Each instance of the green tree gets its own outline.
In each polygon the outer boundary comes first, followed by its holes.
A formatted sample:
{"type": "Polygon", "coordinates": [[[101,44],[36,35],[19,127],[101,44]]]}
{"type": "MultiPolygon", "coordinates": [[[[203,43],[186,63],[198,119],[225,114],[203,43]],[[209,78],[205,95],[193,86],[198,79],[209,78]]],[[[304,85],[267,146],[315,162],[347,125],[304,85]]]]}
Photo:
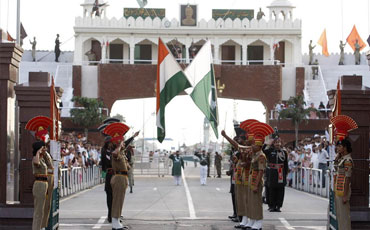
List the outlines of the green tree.
{"type": "Polygon", "coordinates": [[[287,119],[291,120],[295,128],[295,141],[296,147],[298,144],[298,137],[299,125],[304,121],[307,123],[311,111],[316,111],[316,109],[312,108],[305,108],[306,103],[305,103],[303,95],[297,95],[299,96],[291,97],[287,102],[287,108],[283,109],[279,114],[279,119],[287,119]]]}
{"type": "Polygon", "coordinates": [[[112,117],[113,118],[119,119],[121,121],[119,122],[124,122],[125,124],[126,120],[125,117],[122,115],[117,113],[117,114],[112,117]]]}
{"type": "Polygon", "coordinates": [[[105,117],[102,113],[101,108],[103,108],[103,102],[99,100],[94,98],[78,97],[73,97],[71,102],[74,102],[79,106],[84,108],[75,108],[70,110],[71,118],[73,123],[84,128],[85,136],[87,140],[88,137],[88,128],[93,127],[101,123],[105,118],[105,117]]]}

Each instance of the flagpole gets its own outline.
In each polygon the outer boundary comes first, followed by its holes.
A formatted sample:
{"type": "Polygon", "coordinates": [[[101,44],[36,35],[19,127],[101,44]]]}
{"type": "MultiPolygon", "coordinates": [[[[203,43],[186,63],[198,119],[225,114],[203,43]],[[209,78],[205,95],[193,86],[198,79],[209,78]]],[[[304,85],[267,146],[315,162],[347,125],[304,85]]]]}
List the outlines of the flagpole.
{"type": "Polygon", "coordinates": [[[342,36],[342,40],[344,40],[343,29],[343,0],[341,0],[341,28],[342,36]]]}
{"type": "Polygon", "coordinates": [[[17,19],[16,23],[17,21],[16,30],[16,44],[19,45],[20,45],[20,0],[17,0],[17,19]]]}

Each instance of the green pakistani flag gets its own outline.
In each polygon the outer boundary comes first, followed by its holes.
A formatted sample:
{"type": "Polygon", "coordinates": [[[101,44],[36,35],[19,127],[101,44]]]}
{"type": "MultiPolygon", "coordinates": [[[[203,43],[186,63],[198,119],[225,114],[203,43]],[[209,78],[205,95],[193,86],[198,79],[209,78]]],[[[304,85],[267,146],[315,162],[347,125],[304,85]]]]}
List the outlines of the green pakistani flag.
{"type": "Polygon", "coordinates": [[[187,77],[192,85],[192,88],[187,89],[186,91],[191,97],[194,102],[197,106],[204,114],[210,123],[212,127],[217,138],[218,138],[218,129],[217,131],[218,123],[217,96],[215,79],[213,65],[213,59],[211,49],[211,44],[208,40],[204,46],[201,49],[191,63],[184,72],[187,77]]]}

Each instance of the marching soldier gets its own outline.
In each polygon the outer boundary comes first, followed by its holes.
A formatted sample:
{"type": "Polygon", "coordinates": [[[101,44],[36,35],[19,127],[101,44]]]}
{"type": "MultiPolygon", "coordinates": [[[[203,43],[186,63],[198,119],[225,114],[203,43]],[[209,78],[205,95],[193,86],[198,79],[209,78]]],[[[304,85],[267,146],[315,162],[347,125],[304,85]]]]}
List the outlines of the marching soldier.
{"type": "Polygon", "coordinates": [[[254,143],[250,149],[252,150],[251,165],[249,176],[249,185],[247,214],[249,219],[246,227],[254,230],[258,230],[262,229],[263,211],[262,198],[263,178],[264,172],[266,168],[266,155],[262,152],[262,148],[264,141],[265,137],[273,133],[274,131],[271,126],[267,125],[268,124],[257,122],[259,123],[254,123],[249,126],[249,132],[254,135],[254,143]]]}
{"type": "Polygon", "coordinates": [[[220,178],[221,178],[221,168],[222,156],[217,152],[215,152],[215,165],[217,173],[217,177],[220,178]]]}
{"type": "Polygon", "coordinates": [[[37,140],[32,144],[33,152],[32,167],[35,178],[32,191],[34,199],[34,210],[33,217],[32,230],[41,230],[45,213],[44,209],[46,201],[46,197],[48,192],[48,167],[46,162],[47,160],[47,150],[45,142],[48,138],[48,132],[47,130],[50,125],[52,125],[52,121],[50,118],[43,116],[38,116],[31,119],[26,125],[26,129],[32,132],[37,140]]]}
{"type": "MultiPolygon", "coordinates": [[[[111,213],[112,219],[112,230],[120,230],[127,229],[127,227],[123,227],[119,220],[121,216],[125,195],[126,190],[128,185],[128,171],[130,168],[128,161],[125,154],[125,149],[124,134],[129,130],[128,126],[122,123],[112,123],[105,127],[103,132],[108,135],[112,137],[111,141],[114,145],[115,149],[112,153],[112,168],[114,175],[111,180],[112,193],[113,197],[112,202],[112,209],[111,213]]],[[[139,134],[137,132],[134,136],[139,134]]]]}
{"type": "Polygon", "coordinates": [[[266,170],[266,189],[267,187],[266,196],[268,201],[269,211],[272,212],[280,212],[280,209],[283,205],[285,189],[287,172],[288,172],[288,157],[286,152],[281,147],[281,142],[280,138],[276,137],[277,138],[271,140],[263,146],[263,151],[267,158],[268,166],[266,170]]]}
{"type": "Polygon", "coordinates": [[[354,166],[353,161],[351,155],[352,150],[351,146],[351,142],[346,138],[349,131],[359,128],[356,123],[352,118],[344,115],[339,115],[331,118],[331,122],[335,128],[336,135],[337,141],[336,146],[337,156],[334,162],[334,167],[336,171],[336,174],[334,178],[335,203],[336,215],[339,230],[350,230],[351,228],[350,208],[351,186],[351,182],[352,170],[354,166]]]}

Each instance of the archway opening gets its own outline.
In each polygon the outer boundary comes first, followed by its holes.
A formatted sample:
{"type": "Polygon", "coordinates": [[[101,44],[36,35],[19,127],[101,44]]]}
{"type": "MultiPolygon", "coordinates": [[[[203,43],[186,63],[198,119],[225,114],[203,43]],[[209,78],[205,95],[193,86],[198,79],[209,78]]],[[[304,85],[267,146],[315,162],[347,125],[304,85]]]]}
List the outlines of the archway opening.
{"type": "Polygon", "coordinates": [[[176,96],[166,107],[166,138],[161,144],[157,140],[156,113],[155,111],[156,105],[155,98],[120,100],[114,102],[110,115],[113,116],[119,114],[124,117],[125,122],[132,128],[128,134],[128,138],[135,132],[140,130],[141,132],[136,142],[136,150],[147,155],[149,151],[164,150],[171,151],[180,149],[184,146],[191,147],[191,149],[198,149],[212,146],[212,149],[220,151],[222,147],[226,142],[219,133],[224,129],[229,136],[235,136],[234,123],[238,123],[247,119],[256,119],[262,122],[266,122],[266,107],[259,101],[238,100],[219,98],[218,101],[219,123],[218,128],[218,138],[217,139],[212,128],[208,125],[202,112],[198,109],[189,96],[176,96]]]}

